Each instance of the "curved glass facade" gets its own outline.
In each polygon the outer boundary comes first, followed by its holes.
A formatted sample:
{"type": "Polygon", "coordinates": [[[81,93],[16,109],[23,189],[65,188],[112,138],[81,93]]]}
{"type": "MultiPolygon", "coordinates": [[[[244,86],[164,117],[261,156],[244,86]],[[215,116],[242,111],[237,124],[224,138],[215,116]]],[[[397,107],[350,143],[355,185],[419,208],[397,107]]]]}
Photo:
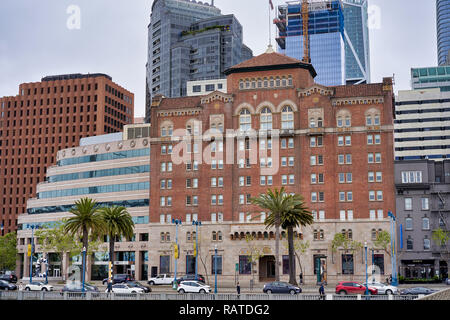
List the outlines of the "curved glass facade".
{"type": "Polygon", "coordinates": [[[149,189],[151,183],[147,182],[142,182],[138,183],[121,184],[100,186],[96,186],[79,188],[58,190],[50,191],[46,191],[38,193],[38,199],[65,197],[82,195],[102,193],[123,192],[149,189]]]}
{"type": "Polygon", "coordinates": [[[446,65],[449,61],[448,56],[450,48],[450,0],[436,0],[437,18],[437,31],[438,53],[438,61],[439,65],[446,65]]]}
{"type": "Polygon", "coordinates": [[[64,159],[57,161],[57,166],[65,166],[85,163],[103,161],[120,159],[137,157],[150,156],[150,148],[146,148],[142,149],[138,149],[125,151],[116,152],[101,154],[96,154],[92,155],[73,158],[64,159]]]}
{"type": "Polygon", "coordinates": [[[142,173],[146,173],[150,171],[150,165],[145,165],[141,166],[136,166],[119,168],[107,169],[93,171],[81,172],[65,174],[57,175],[48,177],[47,181],[51,183],[56,182],[84,179],[101,177],[121,175],[137,174],[142,173]]]}

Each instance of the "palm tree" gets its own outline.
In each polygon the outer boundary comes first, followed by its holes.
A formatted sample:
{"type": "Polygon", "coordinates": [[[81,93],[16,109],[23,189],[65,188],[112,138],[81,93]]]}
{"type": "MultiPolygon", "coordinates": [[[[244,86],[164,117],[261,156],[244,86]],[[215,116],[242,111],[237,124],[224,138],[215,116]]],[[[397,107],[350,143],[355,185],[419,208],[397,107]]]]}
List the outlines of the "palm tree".
{"type": "Polygon", "coordinates": [[[293,210],[294,206],[293,199],[286,194],[284,187],[279,190],[276,187],[274,191],[268,189],[266,194],[262,194],[258,197],[250,199],[251,203],[257,205],[261,208],[268,211],[268,216],[265,221],[266,227],[276,226],[275,227],[276,240],[275,245],[275,275],[276,281],[280,281],[279,268],[279,248],[281,217],[285,212],[293,210]]]}
{"type": "Polygon", "coordinates": [[[128,212],[125,207],[119,206],[115,206],[111,207],[105,207],[100,209],[101,217],[105,227],[105,233],[109,238],[109,259],[111,263],[113,263],[115,238],[125,236],[123,237],[131,238],[134,233],[134,223],[131,216],[128,212]]]}
{"type": "MultiPolygon", "coordinates": [[[[103,233],[104,227],[103,222],[99,213],[97,202],[89,198],[83,198],[75,202],[75,206],[68,211],[75,216],[66,220],[64,227],[64,232],[74,235],[81,235],[82,243],[87,252],[88,249],[89,241],[89,237],[91,234],[91,238],[103,233]]],[[[86,261],[83,261],[83,267],[87,272],[87,266],[86,261]]]]}

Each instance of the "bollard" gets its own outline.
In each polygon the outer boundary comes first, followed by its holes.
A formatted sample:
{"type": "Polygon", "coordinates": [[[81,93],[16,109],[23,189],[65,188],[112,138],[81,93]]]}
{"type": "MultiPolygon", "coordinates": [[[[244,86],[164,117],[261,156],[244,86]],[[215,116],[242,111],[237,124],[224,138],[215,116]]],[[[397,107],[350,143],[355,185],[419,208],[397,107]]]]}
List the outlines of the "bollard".
{"type": "Polygon", "coordinates": [[[391,294],[388,295],[388,300],[393,300],[393,295],[391,294]]]}
{"type": "Polygon", "coordinates": [[[361,295],[359,293],[357,296],[357,300],[361,300],[361,295]]]}

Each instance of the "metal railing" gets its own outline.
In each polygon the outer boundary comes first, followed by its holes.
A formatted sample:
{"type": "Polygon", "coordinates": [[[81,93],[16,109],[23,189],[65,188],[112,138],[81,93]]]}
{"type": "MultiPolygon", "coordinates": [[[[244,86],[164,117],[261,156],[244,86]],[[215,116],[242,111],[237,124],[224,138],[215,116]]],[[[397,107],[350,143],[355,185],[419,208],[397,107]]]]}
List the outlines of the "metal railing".
{"type": "Polygon", "coordinates": [[[66,292],[52,291],[48,292],[42,291],[0,291],[0,300],[161,300],[165,301],[170,300],[186,301],[193,300],[211,301],[213,300],[224,301],[245,300],[243,301],[262,300],[346,300],[413,300],[423,297],[422,295],[372,295],[368,296],[360,295],[345,295],[329,294],[322,296],[315,294],[298,294],[294,295],[286,294],[265,294],[261,293],[251,294],[243,294],[239,295],[235,294],[207,294],[187,293],[183,294],[173,293],[118,293],[88,292],[84,293],[78,292],[66,292]]]}

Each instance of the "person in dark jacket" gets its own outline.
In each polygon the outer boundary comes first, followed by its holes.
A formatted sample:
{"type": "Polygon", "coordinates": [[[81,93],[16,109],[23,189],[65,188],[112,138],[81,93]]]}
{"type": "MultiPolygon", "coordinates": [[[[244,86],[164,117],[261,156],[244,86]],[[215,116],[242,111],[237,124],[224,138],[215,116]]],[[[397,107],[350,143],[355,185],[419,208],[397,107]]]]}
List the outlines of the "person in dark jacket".
{"type": "Polygon", "coordinates": [[[237,284],[236,288],[238,297],[240,296],[240,290],[241,292],[240,288],[240,285],[238,281],[237,284]]]}
{"type": "Polygon", "coordinates": [[[320,298],[321,300],[325,300],[325,296],[324,285],[322,281],[320,288],[319,289],[320,298]]]}

